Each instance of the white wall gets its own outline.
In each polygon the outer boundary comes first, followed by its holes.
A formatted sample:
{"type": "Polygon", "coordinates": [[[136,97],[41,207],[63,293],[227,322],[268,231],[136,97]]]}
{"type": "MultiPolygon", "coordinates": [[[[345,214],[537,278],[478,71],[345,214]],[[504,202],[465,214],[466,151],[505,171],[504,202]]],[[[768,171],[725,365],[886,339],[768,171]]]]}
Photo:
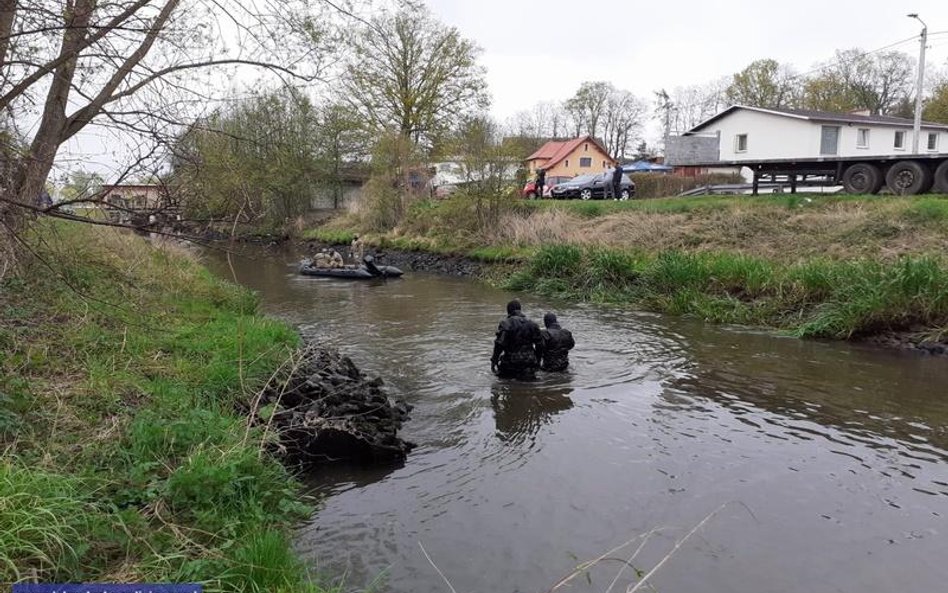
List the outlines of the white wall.
{"type": "Polygon", "coordinates": [[[815,155],[819,150],[818,138],[814,139],[812,124],[806,121],[764,113],[742,110],[737,110],[712,124],[701,133],[720,133],[720,160],[725,161],[733,161],[792,158],[815,155]],[[741,134],[748,134],[747,152],[736,152],[736,137],[741,134]]]}
{"type": "MultiPolygon", "coordinates": [[[[836,156],[849,157],[912,154],[913,129],[879,125],[825,123],[746,110],[737,110],[705,128],[701,133],[720,133],[720,161],[750,161],[766,159],[813,158],[824,156],[836,156]],[[836,155],[820,155],[821,130],[824,125],[841,127],[836,155]],[[856,148],[859,127],[870,129],[868,148],[856,148]],[[736,152],[736,137],[740,134],[747,134],[747,152],[736,152]],[[905,131],[903,150],[894,149],[895,131],[905,131]]],[[[948,153],[948,132],[923,128],[920,136],[920,154],[948,153]],[[927,133],[938,133],[937,150],[927,151],[927,133]]]]}

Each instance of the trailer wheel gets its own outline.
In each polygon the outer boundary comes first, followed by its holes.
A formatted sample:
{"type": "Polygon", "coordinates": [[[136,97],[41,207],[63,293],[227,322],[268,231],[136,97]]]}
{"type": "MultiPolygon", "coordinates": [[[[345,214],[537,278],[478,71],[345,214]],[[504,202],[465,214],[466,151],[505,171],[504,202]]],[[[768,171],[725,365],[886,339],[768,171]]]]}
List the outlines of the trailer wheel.
{"type": "Polygon", "coordinates": [[[942,193],[948,193],[948,160],[941,163],[936,169],[934,175],[934,186],[937,192],[942,193]]]}
{"type": "Polygon", "coordinates": [[[853,194],[875,194],[880,190],[884,182],[883,175],[877,166],[869,163],[858,163],[850,166],[844,171],[841,182],[846,192],[853,194]]]}
{"type": "Polygon", "coordinates": [[[898,195],[914,195],[924,193],[931,188],[933,181],[932,171],[924,165],[916,161],[900,161],[893,165],[889,170],[886,176],[886,183],[892,193],[898,195]]]}

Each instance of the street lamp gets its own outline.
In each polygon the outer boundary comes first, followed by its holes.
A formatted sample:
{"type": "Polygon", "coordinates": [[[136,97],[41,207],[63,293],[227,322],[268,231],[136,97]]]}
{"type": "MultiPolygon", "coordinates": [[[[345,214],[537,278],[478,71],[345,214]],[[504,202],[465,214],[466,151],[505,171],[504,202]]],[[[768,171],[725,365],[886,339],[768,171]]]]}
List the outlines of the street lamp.
{"type": "Polygon", "coordinates": [[[920,37],[920,52],[918,68],[918,75],[913,130],[913,154],[919,154],[919,145],[923,96],[924,73],[925,65],[925,54],[927,39],[927,26],[917,13],[911,13],[906,16],[918,20],[923,26],[920,37]]]}

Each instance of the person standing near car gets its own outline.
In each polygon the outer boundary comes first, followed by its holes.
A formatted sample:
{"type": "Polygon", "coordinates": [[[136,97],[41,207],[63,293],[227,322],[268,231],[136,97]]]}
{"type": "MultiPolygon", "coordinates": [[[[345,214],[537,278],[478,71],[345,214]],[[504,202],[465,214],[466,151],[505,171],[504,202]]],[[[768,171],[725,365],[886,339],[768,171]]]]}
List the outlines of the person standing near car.
{"type": "Polygon", "coordinates": [[[542,199],[543,197],[545,182],[545,170],[542,168],[538,168],[536,175],[535,187],[536,199],[542,199]]]}
{"type": "Polygon", "coordinates": [[[607,169],[602,174],[602,181],[603,199],[606,200],[611,198],[613,199],[617,198],[613,191],[613,187],[611,179],[612,171],[607,169]]]}
{"type": "Polygon", "coordinates": [[[612,185],[613,199],[618,200],[621,196],[621,187],[623,175],[623,170],[620,163],[617,160],[616,166],[612,173],[611,184],[612,185]]]}

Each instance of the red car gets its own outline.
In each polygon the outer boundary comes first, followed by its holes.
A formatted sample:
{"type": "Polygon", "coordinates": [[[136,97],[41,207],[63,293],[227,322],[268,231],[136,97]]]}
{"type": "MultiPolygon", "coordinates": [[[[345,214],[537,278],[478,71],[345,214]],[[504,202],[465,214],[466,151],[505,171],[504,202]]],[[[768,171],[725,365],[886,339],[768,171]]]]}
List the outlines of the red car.
{"type": "MultiPolygon", "coordinates": [[[[556,185],[568,181],[573,178],[566,176],[550,176],[545,179],[544,186],[543,197],[551,197],[551,189],[556,185]]],[[[527,182],[521,192],[521,196],[526,199],[537,199],[535,180],[532,180],[527,182]]]]}

